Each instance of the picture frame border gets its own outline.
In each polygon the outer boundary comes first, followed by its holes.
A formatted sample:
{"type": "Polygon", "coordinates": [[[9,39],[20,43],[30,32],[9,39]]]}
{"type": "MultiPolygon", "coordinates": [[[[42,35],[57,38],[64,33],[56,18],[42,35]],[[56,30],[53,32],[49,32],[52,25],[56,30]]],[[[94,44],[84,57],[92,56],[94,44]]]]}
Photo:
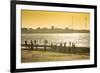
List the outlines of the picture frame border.
{"type": "Polygon", "coordinates": [[[73,69],[86,68],[97,67],[97,6],[95,5],[86,5],[72,4],[57,3],[42,2],[27,1],[11,1],[10,6],[11,4],[10,8],[11,6],[10,11],[11,9],[10,16],[11,14],[10,18],[11,16],[10,21],[10,25],[11,23],[10,29],[11,27],[10,32],[10,44],[11,52],[10,50],[11,54],[10,55],[11,58],[10,61],[11,59],[10,64],[10,70],[12,73],[15,72],[23,72],[38,71],[53,70],[69,69],[73,69]],[[94,49],[95,47],[94,52],[94,64],[84,65],[80,65],[66,66],[62,66],[52,67],[48,67],[34,68],[30,68],[20,69],[16,69],[16,6],[17,4],[26,5],[34,5],[47,6],[62,7],[68,7],[77,8],[81,8],[94,9],[94,35],[95,33],[94,38],[94,49]]]}

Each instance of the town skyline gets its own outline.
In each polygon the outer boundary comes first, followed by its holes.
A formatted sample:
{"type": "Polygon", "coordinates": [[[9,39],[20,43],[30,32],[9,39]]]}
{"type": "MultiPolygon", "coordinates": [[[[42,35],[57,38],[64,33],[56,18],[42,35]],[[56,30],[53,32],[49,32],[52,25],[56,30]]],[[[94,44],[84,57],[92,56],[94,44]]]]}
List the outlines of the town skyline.
{"type": "MultiPolygon", "coordinates": [[[[59,27],[59,28],[52,26],[50,27],[38,27],[34,28],[32,27],[26,28],[28,27],[22,27],[23,30],[23,28],[30,29],[37,29],[35,30],[42,29],[61,29],[65,30],[63,29],[68,30],[81,30],[79,29],[75,29],[67,27],[63,28],[59,27]]],[[[89,30],[87,29],[80,29],[83,30],[89,30]]]]}
{"type": "Polygon", "coordinates": [[[24,33],[89,33],[90,31],[85,29],[85,30],[80,29],[82,30],[77,29],[79,30],[73,29],[71,29],[67,27],[63,29],[64,28],[56,28],[53,26],[50,27],[52,28],[44,28],[46,27],[42,28],[38,27],[34,29],[32,28],[21,28],[21,32],[24,33]]]}

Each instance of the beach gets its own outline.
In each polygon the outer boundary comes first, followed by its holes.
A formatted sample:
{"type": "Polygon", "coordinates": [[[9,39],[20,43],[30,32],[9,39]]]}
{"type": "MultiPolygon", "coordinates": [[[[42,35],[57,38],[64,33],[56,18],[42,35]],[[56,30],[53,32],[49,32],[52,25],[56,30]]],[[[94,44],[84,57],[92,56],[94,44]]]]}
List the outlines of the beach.
{"type": "Polygon", "coordinates": [[[58,61],[67,61],[82,60],[89,60],[90,58],[90,41],[89,37],[90,39],[89,33],[34,33],[28,34],[22,33],[21,38],[22,36],[21,43],[21,62],[24,63],[40,62],[58,61]]]}
{"type": "Polygon", "coordinates": [[[42,51],[28,50],[23,50],[22,48],[21,53],[21,61],[22,63],[26,63],[39,62],[43,62],[56,61],[69,61],[82,60],[89,60],[90,58],[89,53],[83,53],[85,54],[80,53],[78,54],[70,53],[66,53],[54,52],[46,51],[42,51]]]}

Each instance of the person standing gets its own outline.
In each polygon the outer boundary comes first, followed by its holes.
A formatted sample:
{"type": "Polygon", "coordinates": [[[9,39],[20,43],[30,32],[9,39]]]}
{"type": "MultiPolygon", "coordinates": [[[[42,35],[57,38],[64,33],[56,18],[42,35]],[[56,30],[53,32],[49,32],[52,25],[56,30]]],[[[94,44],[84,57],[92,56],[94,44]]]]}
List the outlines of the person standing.
{"type": "Polygon", "coordinates": [[[33,42],[32,41],[31,39],[30,49],[33,50],[34,46],[33,42]]]}
{"type": "Polygon", "coordinates": [[[25,46],[27,50],[28,47],[27,40],[25,40],[25,46]]]}
{"type": "Polygon", "coordinates": [[[46,40],[44,40],[44,51],[48,50],[47,49],[47,45],[48,41],[46,40]]]}

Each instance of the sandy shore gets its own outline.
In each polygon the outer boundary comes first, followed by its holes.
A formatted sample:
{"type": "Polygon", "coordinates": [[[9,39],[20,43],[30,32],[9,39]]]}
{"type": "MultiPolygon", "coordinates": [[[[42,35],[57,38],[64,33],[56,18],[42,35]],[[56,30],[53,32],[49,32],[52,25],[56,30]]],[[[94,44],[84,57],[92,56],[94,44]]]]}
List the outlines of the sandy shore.
{"type": "Polygon", "coordinates": [[[90,56],[87,54],[76,54],[62,53],[53,52],[49,52],[45,51],[47,52],[43,51],[39,51],[25,50],[21,50],[21,61],[22,63],[35,62],[40,62],[53,61],[67,61],[80,60],[89,60],[90,56]]]}

